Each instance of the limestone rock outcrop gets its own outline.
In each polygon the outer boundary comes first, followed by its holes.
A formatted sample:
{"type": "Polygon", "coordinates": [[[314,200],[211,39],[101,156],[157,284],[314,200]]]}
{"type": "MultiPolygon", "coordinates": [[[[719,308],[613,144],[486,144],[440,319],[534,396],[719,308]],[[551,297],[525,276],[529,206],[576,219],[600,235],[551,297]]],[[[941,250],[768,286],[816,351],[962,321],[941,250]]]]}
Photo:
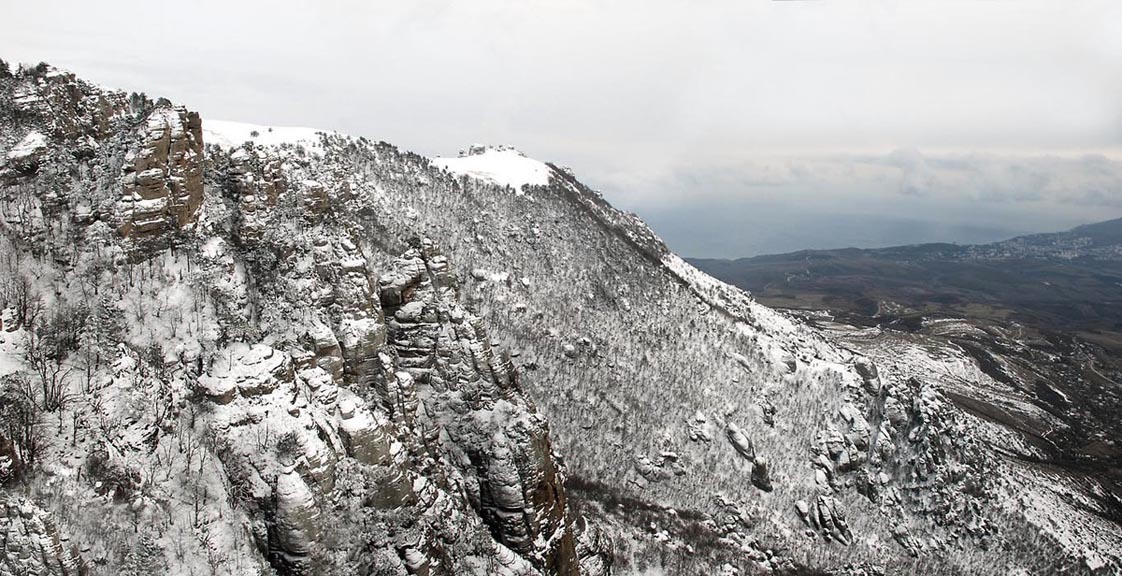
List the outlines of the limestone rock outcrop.
{"type": "Polygon", "coordinates": [[[435,252],[432,242],[422,241],[391,265],[390,269],[379,279],[380,299],[385,308],[390,342],[404,371],[386,391],[386,406],[405,420],[412,418],[412,387],[425,385],[431,389],[425,412],[455,412],[446,429],[453,449],[463,454],[467,465],[463,470],[469,495],[494,537],[504,546],[530,560],[536,568],[551,574],[580,574],[580,561],[570,520],[567,515],[562,472],[555,460],[544,419],[529,405],[518,386],[517,375],[509,361],[495,354],[481,320],[459,307],[457,279],[449,272],[446,257],[435,252]]]}
{"type": "Polygon", "coordinates": [[[78,79],[74,74],[42,64],[31,70],[28,81],[17,86],[13,95],[13,106],[21,116],[41,118],[50,137],[71,142],[84,154],[90,154],[97,141],[105,139],[113,134],[115,119],[132,105],[124,94],[104,90],[78,79]]]}
{"type": "Polygon", "coordinates": [[[162,103],[150,112],[141,131],[139,145],[127,155],[128,162],[122,169],[121,181],[122,193],[116,208],[118,231],[122,236],[142,241],[193,224],[203,199],[202,175],[204,162],[201,118],[197,113],[162,103]]]}
{"type": "Polygon", "coordinates": [[[26,499],[0,492],[0,576],[22,576],[32,574],[43,576],[86,576],[88,568],[80,556],[77,546],[59,533],[49,516],[41,509],[26,499]]]}

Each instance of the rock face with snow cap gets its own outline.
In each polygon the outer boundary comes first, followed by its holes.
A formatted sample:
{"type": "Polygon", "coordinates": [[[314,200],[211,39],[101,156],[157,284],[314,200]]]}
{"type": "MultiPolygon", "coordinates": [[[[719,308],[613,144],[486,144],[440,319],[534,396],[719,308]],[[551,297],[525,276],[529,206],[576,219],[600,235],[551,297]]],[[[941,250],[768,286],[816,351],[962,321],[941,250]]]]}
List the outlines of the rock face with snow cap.
{"type": "Polygon", "coordinates": [[[12,107],[22,115],[41,118],[47,135],[53,138],[70,142],[86,155],[91,152],[91,141],[103,140],[111,136],[116,128],[114,122],[124,112],[136,104],[137,97],[132,103],[123,93],[106,91],[81,80],[71,73],[46,65],[40,65],[30,71],[31,81],[22,83],[14,88],[12,107]]]}
{"type": "Polygon", "coordinates": [[[275,514],[273,522],[271,549],[273,554],[272,562],[275,566],[291,573],[315,573],[312,556],[320,539],[319,522],[320,509],[313,492],[305,481],[295,470],[279,473],[276,479],[275,498],[275,514]]]}
{"type": "MultiPolygon", "coordinates": [[[[582,521],[580,549],[546,422],[524,395],[509,356],[493,348],[483,320],[460,306],[458,277],[431,242],[422,242],[387,265],[370,259],[370,246],[353,227],[336,222],[334,209],[353,198],[346,184],[322,185],[291,170],[309,166],[305,149],[243,145],[205,150],[199,115],[167,103],[106,93],[96,121],[71,102],[72,118],[47,116],[68,80],[29,76],[3,79],[5,89],[21,82],[22,107],[42,116],[21,142],[4,131],[5,154],[18,161],[6,177],[36,181],[58,173],[53,164],[76,148],[103,169],[93,193],[56,199],[61,210],[93,206],[83,217],[64,220],[95,241],[106,258],[160,270],[155,289],[165,303],[123,327],[127,337],[156,324],[168,328],[151,347],[118,345],[101,389],[133,397],[108,403],[129,415],[110,418],[117,433],[95,445],[88,474],[106,478],[94,492],[127,501],[139,519],[157,506],[148,495],[152,483],[197,505],[187,516],[226,548],[210,552],[259,561],[282,575],[345,574],[386,566],[411,574],[459,574],[497,565],[504,574],[580,574],[583,561],[602,573],[610,563],[607,537],[582,521]],[[172,466],[186,457],[186,469],[149,474],[153,466],[172,466]],[[184,252],[165,259],[168,245],[184,252]],[[123,430],[134,422],[141,433],[123,430]]],[[[73,100],[91,104],[99,89],[77,84],[73,100]]],[[[133,555],[109,560],[111,567],[139,562],[133,555]]],[[[164,552],[154,544],[141,552],[158,560],[164,552]]],[[[50,227],[40,217],[10,223],[50,227]]]]}

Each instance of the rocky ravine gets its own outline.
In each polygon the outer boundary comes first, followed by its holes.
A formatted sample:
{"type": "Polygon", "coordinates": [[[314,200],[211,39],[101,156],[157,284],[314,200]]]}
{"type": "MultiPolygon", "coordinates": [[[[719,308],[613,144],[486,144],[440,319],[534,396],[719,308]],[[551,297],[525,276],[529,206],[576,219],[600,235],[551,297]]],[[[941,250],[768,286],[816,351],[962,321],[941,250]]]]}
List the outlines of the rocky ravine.
{"type": "Polygon", "coordinates": [[[4,151],[0,261],[7,269],[0,363],[5,413],[0,466],[9,512],[3,534],[44,534],[36,538],[9,536],[1,569],[16,574],[39,561],[55,572],[140,573],[171,566],[179,573],[595,573],[659,570],[683,574],[786,572],[998,574],[1116,571],[1121,539],[1117,527],[1068,497],[1064,478],[1042,478],[1002,456],[1023,440],[959,410],[944,397],[944,372],[952,366],[955,386],[985,383],[956,358],[871,346],[864,356],[694,270],[675,256],[635,217],[618,212],[565,171],[505,149],[474,149],[462,158],[431,161],[384,144],[334,134],[207,121],[167,102],[105,91],[47,66],[0,77],[0,151],[4,151]],[[1078,519],[1097,539],[1081,547],[1027,502],[1046,497],[1050,508],[1078,519]]]}

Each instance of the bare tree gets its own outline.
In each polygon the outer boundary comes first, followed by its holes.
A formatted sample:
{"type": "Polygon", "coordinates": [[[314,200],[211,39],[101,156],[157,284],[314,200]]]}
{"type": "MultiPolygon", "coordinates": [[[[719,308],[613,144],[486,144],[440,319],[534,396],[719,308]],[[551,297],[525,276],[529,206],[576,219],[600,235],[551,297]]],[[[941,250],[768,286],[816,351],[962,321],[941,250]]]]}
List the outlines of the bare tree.
{"type": "Polygon", "coordinates": [[[34,465],[38,456],[42,438],[41,432],[42,410],[35,400],[35,392],[32,382],[22,374],[13,374],[0,379],[0,432],[18,447],[19,455],[24,465],[29,468],[34,465]]]}
{"type": "Polygon", "coordinates": [[[48,324],[29,331],[25,340],[25,357],[38,377],[40,385],[39,395],[34,399],[43,411],[52,412],[63,409],[68,398],[66,383],[71,369],[63,364],[65,354],[48,324]]]}
{"type": "Polygon", "coordinates": [[[44,305],[41,298],[34,289],[29,279],[21,274],[16,277],[8,286],[5,300],[14,308],[16,320],[20,326],[28,328],[34,325],[44,310],[44,305]]]}

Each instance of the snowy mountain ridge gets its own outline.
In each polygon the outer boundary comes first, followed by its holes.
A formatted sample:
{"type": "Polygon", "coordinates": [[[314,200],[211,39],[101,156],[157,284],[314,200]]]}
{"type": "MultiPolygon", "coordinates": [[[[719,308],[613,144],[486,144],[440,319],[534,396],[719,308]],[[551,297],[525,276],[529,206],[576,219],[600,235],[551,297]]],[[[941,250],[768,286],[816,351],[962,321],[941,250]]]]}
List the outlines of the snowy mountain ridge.
{"type": "Polygon", "coordinates": [[[1058,570],[1107,573],[1118,567],[1118,527],[1098,514],[1093,486],[1072,486],[1008,454],[1032,453],[1024,439],[956,406],[948,394],[1001,389],[958,352],[885,334],[825,333],[759,304],[677,258],[636,216],[619,212],[568,173],[510,150],[485,148],[460,158],[430,160],[383,143],[332,133],[215,123],[168,102],[105,91],[48,68],[0,75],[0,152],[21,151],[0,169],[3,224],[0,257],[12,279],[3,287],[4,345],[11,353],[2,409],[36,417],[0,431],[0,479],[8,512],[0,521],[9,536],[0,575],[40,567],[48,573],[138,573],[162,569],[233,574],[537,574],[676,573],[1001,574],[1058,570]],[[43,146],[19,147],[33,132],[43,135],[43,146]],[[1046,510],[1016,505],[1045,498],[1046,510]]]}

